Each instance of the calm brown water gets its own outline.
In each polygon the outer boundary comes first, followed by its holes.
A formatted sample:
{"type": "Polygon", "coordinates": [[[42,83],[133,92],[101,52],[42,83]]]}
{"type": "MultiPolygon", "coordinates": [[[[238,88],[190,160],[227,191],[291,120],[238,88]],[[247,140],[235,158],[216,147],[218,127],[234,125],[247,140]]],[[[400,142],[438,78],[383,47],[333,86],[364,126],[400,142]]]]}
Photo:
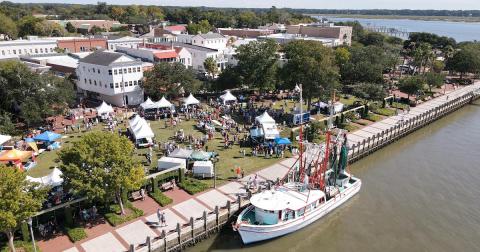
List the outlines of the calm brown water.
{"type": "Polygon", "coordinates": [[[192,247],[190,251],[251,251],[257,252],[280,251],[459,251],[480,251],[480,102],[466,107],[424,128],[356,163],[349,169],[364,181],[359,194],[337,210],[308,227],[290,235],[266,242],[245,246],[241,242],[240,237],[227,228],[220,234],[192,247]]]}

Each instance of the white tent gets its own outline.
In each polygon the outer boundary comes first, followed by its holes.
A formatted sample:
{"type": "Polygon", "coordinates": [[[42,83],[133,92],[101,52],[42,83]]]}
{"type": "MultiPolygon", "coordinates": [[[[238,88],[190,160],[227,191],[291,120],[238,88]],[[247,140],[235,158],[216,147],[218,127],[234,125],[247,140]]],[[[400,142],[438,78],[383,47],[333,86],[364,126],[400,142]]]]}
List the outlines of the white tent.
{"type": "Polygon", "coordinates": [[[129,120],[129,125],[131,126],[136,124],[141,118],[141,115],[140,117],[137,113],[133,118],[129,120]]]}
{"type": "Polygon", "coordinates": [[[48,186],[58,186],[62,184],[64,180],[63,179],[62,177],[61,177],[63,173],[57,168],[54,168],[52,172],[44,177],[36,178],[28,176],[26,176],[26,178],[28,181],[40,183],[41,185],[48,186]]]}
{"type": "Polygon", "coordinates": [[[158,159],[157,165],[157,169],[160,171],[168,169],[177,168],[186,169],[186,160],[181,158],[165,157],[161,157],[163,158],[158,159]]]}
{"type": "Polygon", "coordinates": [[[104,100],[100,106],[96,108],[98,115],[106,114],[109,113],[113,113],[114,111],[113,107],[110,105],[108,105],[104,100]]]}
{"type": "Polygon", "coordinates": [[[255,120],[257,122],[260,124],[271,123],[275,124],[275,121],[267,112],[266,110],[262,115],[256,117],[255,120]]]}
{"type": "Polygon", "coordinates": [[[195,161],[192,169],[194,178],[195,177],[200,177],[204,178],[206,177],[210,178],[214,176],[214,170],[213,163],[210,161],[195,161]]]}
{"type": "Polygon", "coordinates": [[[130,124],[130,128],[133,134],[135,132],[144,125],[146,124],[148,125],[147,121],[143,118],[140,117],[139,119],[134,122],[135,123],[130,124]]]}
{"type": "Polygon", "coordinates": [[[154,104],[156,104],[158,108],[172,108],[173,106],[173,104],[171,103],[163,96],[159,101],[154,104]]]}
{"type": "Polygon", "coordinates": [[[225,94],[221,95],[220,97],[222,100],[224,104],[229,101],[235,101],[238,99],[235,96],[234,97],[228,89],[225,94]]]}
{"type": "Polygon", "coordinates": [[[265,123],[263,124],[262,125],[262,129],[264,134],[264,138],[270,140],[271,140],[281,136],[276,126],[276,124],[272,123],[265,123]]]}
{"type": "Polygon", "coordinates": [[[148,99],[144,102],[140,104],[140,107],[144,110],[150,109],[154,109],[158,108],[157,104],[153,102],[150,98],[146,98],[148,99]]]}
{"type": "Polygon", "coordinates": [[[191,93],[187,98],[183,99],[185,100],[183,101],[185,106],[190,105],[199,104],[200,102],[199,100],[195,98],[191,93]]]}
{"type": "Polygon", "coordinates": [[[11,138],[11,136],[7,135],[1,135],[0,133],[0,145],[1,145],[10,140],[11,138]]]}
{"type": "Polygon", "coordinates": [[[154,136],[154,134],[152,130],[148,124],[147,123],[143,123],[137,128],[133,131],[133,134],[135,138],[136,139],[153,138],[154,136]]]}

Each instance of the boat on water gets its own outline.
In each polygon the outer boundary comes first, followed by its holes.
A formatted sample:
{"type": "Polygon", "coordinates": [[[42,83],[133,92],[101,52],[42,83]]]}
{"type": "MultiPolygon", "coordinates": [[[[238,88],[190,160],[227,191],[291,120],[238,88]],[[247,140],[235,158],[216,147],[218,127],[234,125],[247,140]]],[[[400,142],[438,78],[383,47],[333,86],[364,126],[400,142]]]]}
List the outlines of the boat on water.
{"type": "Polygon", "coordinates": [[[262,191],[253,195],[250,200],[250,204],[240,213],[234,225],[234,229],[238,231],[244,244],[252,243],[271,239],[292,233],[316,221],[337,208],[358,193],[362,183],[360,179],[353,176],[347,171],[348,157],[348,151],[346,133],[340,131],[335,140],[331,140],[331,132],[330,129],[327,133],[326,143],[321,145],[309,144],[306,149],[302,150],[304,141],[300,140],[300,156],[284,178],[280,180],[268,190],[262,191]]]}

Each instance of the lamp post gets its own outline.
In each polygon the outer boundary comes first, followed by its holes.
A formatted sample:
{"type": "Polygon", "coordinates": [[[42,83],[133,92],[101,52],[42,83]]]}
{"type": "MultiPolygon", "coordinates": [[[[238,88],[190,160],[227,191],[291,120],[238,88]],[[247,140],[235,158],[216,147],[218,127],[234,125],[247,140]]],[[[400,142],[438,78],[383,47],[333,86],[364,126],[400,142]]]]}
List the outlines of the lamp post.
{"type": "Polygon", "coordinates": [[[216,157],[212,157],[211,160],[213,162],[214,174],[214,188],[216,188],[216,176],[217,178],[216,169],[216,163],[218,160],[218,158],[216,157]]]}
{"type": "Polygon", "coordinates": [[[32,218],[30,218],[32,217],[28,218],[27,223],[29,226],[30,231],[31,235],[32,242],[33,246],[34,252],[37,252],[36,247],[34,235],[32,225],[32,218]]]}

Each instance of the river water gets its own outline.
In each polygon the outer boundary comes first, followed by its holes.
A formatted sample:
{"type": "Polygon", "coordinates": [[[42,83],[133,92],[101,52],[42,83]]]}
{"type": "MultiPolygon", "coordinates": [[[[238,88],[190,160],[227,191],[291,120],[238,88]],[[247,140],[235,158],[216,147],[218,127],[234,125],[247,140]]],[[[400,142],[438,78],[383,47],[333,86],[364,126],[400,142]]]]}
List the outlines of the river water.
{"type": "MultiPolygon", "coordinates": [[[[404,31],[411,32],[427,32],[454,38],[458,42],[467,41],[480,40],[480,22],[464,22],[442,21],[426,21],[420,20],[398,19],[377,19],[355,18],[347,18],[325,17],[332,21],[352,21],[356,20],[365,26],[371,26],[393,28],[404,31]]],[[[317,18],[321,18],[321,16],[317,16],[317,18]]]]}
{"type": "Polygon", "coordinates": [[[226,228],[218,235],[196,245],[190,251],[242,251],[246,252],[289,251],[434,251],[480,251],[480,102],[463,108],[353,164],[349,169],[364,182],[360,193],[338,209],[311,225],[297,232],[274,240],[246,246],[242,244],[239,236],[226,228]]]}

